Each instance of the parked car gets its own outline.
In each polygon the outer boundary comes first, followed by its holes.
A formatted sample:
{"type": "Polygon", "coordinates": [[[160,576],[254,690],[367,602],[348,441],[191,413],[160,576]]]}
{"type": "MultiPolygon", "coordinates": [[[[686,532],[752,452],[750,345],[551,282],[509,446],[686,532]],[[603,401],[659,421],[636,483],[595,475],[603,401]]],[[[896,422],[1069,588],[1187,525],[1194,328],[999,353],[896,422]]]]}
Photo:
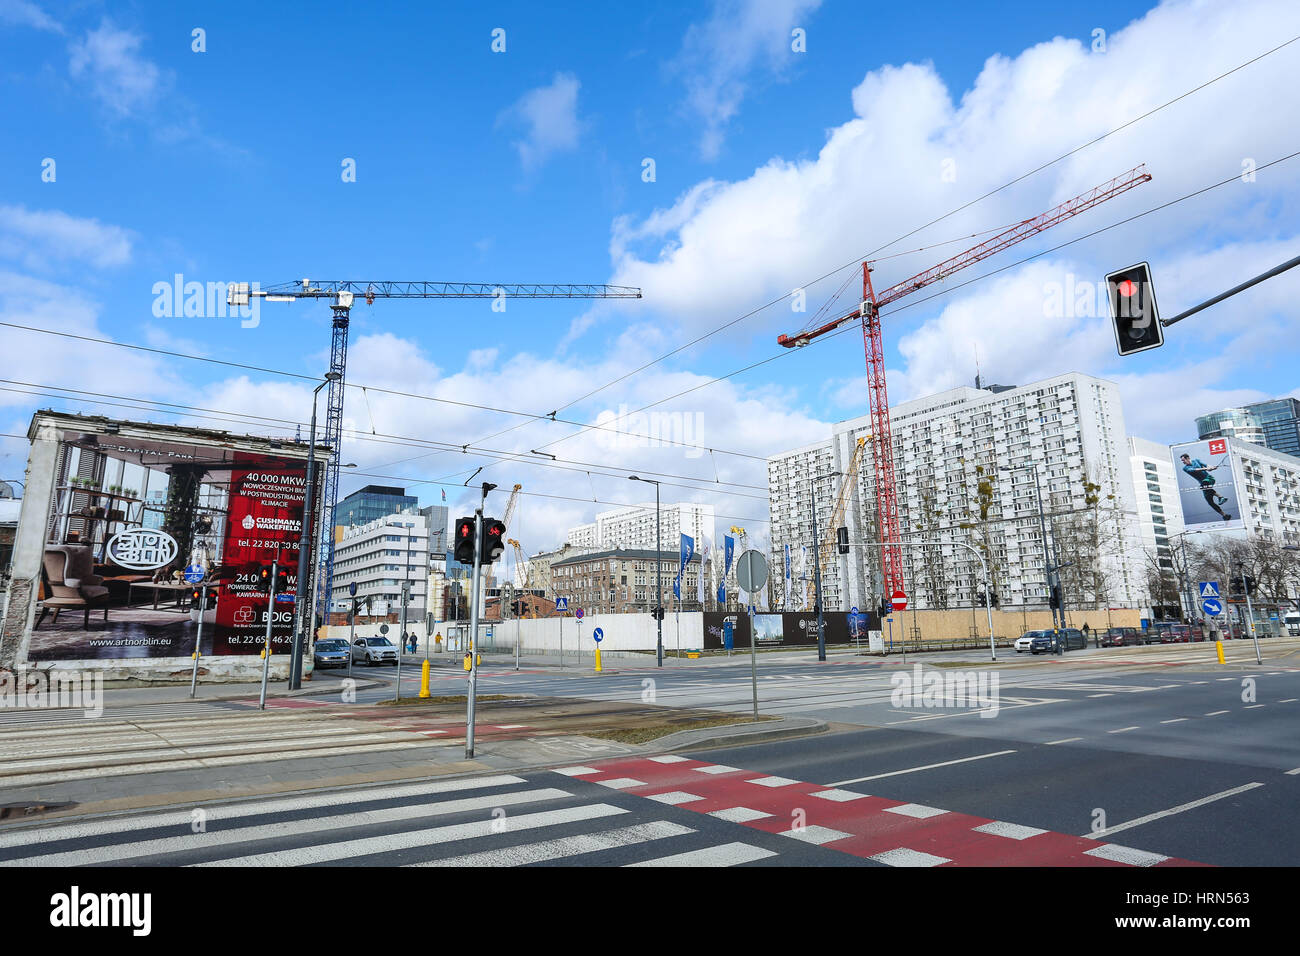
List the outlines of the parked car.
{"type": "Polygon", "coordinates": [[[1106,647],[1132,646],[1142,643],[1138,629],[1131,627],[1111,627],[1102,635],[1101,646],[1106,647]]]}
{"type": "Polygon", "coordinates": [[[383,663],[398,664],[398,653],[396,645],[386,637],[370,637],[368,638],[357,638],[354,642],[352,648],[352,658],[354,662],[359,661],[372,665],[383,663]]]}
{"type": "Polygon", "coordinates": [[[323,639],[316,641],[313,654],[315,666],[319,668],[334,667],[332,666],[342,667],[347,665],[349,648],[347,641],[343,639],[323,639]]]}
{"type": "Polygon", "coordinates": [[[1015,641],[1014,647],[1017,653],[1030,650],[1033,641],[1037,638],[1045,634],[1050,635],[1051,631],[1035,630],[1025,632],[1020,638],[1015,641]]]}
{"type": "Polygon", "coordinates": [[[1031,641],[1030,649],[1032,654],[1054,652],[1057,640],[1061,640],[1066,651],[1086,648],[1086,642],[1081,631],[1073,628],[1066,628],[1059,631],[1059,637],[1051,631],[1043,631],[1031,641]]]}

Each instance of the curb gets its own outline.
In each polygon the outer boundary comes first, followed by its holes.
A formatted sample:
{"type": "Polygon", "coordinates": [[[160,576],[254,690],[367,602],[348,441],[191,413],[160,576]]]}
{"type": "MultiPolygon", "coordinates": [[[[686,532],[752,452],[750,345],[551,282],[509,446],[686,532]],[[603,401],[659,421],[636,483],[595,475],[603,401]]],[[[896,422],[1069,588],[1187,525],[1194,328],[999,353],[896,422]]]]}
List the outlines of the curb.
{"type": "Polygon", "coordinates": [[[686,749],[711,748],[726,746],[735,746],[814,735],[828,731],[827,721],[809,717],[786,717],[778,721],[765,721],[746,724],[726,725],[720,727],[683,731],[660,738],[644,745],[647,752],[665,752],[686,749]]]}

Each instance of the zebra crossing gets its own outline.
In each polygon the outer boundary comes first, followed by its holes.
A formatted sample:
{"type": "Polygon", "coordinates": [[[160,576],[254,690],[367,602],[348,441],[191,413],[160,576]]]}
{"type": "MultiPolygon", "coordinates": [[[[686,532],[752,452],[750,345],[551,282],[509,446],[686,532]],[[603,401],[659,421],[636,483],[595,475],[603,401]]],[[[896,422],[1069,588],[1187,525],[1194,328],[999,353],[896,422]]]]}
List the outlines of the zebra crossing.
{"type": "Polygon", "coordinates": [[[792,862],[802,846],[781,847],[781,838],[742,832],[733,824],[705,819],[659,802],[615,793],[552,773],[539,772],[526,775],[500,774],[389,785],[197,806],[36,826],[0,827],[0,867],[163,866],[225,867],[331,865],[476,866],[578,865],[728,866],[781,861],[784,849],[792,862]]]}

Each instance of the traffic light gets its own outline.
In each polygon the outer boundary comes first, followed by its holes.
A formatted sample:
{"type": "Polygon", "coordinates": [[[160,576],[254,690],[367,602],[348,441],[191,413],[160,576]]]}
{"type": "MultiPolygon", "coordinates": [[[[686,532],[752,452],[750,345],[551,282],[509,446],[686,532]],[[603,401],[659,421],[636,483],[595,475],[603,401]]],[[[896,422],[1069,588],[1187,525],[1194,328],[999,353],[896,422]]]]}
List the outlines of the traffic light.
{"type": "Polygon", "coordinates": [[[269,589],[272,579],[272,566],[269,564],[260,564],[257,568],[257,583],[260,589],[269,589]]]}
{"type": "Polygon", "coordinates": [[[290,570],[287,565],[279,565],[276,571],[276,594],[283,594],[289,591],[290,570]]]}
{"type": "Polygon", "coordinates": [[[456,561],[463,564],[472,566],[474,562],[475,540],[474,536],[475,520],[474,516],[458,518],[455,530],[455,539],[454,556],[456,561]]]}
{"type": "Polygon", "coordinates": [[[1061,591],[1060,585],[1053,585],[1051,588],[1049,603],[1051,609],[1058,610],[1062,608],[1061,591]]]}
{"type": "Polygon", "coordinates": [[[1256,579],[1252,576],[1246,574],[1245,579],[1245,593],[1248,595],[1254,595],[1257,585],[1256,579]]]}
{"type": "Polygon", "coordinates": [[[879,604],[878,611],[879,617],[882,622],[892,614],[892,607],[890,602],[882,598],[879,604]]]}
{"type": "Polygon", "coordinates": [[[999,598],[995,590],[994,592],[991,592],[991,599],[992,607],[996,609],[1000,607],[1000,603],[999,598]]]}
{"type": "Polygon", "coordinates": [[[485,565],[493,562],[504,552],[506,525],[498,519],[484,519],[482,526],[481,563],[485,565]]]}
{"type": "Polygon", "coordinates": [[[848,530],[846,526],[842,526],[837,529],[837,540],[838,554],[849,554],[849,545],[848,530]]]}
{"type": "Polygon", "coordinates": [[[1163,344],[1163,328],[1160,323],[1149,264],[1143,262],[1109,274],[1105,278],[1111,315],[1119,354],[1123,356],[1158,347],[1163,344]]]}

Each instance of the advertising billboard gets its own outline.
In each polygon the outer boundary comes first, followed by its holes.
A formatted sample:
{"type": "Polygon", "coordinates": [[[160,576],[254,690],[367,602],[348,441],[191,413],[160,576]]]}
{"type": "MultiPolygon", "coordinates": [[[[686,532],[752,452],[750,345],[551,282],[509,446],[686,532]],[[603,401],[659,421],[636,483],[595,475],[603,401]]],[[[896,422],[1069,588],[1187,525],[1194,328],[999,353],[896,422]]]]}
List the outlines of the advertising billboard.
{"type": "MultiPolygon", "coordinates": [[[[749,648],[751,637],[757,647],[802,646],[815,646],[817,642],[816,614],[812,612],[777,612],[753,614],[737,613],[706,612],[704,616],[704,648],[717,649],[724,647],[725,621],[732,620],[734,630],[734,648],[749,648]]],[[[842,645],[851,643],[856,639],[866,641],[870,630],[879,630],[878,616],[873,613],[850,613],[829,611],[822,614],[827,644],[842,645]]]]}
{"type": "Polygon", "coordinates": [[[1178,486],[1184,523],[1187,530],[1239,530],[1245,528],[1232,459],[1228,447],[1228,439],[1217,438],[1179,444],[1171,447],[1171,455],[1178,486]]]}
{"type": "Polygon", "coordinates": [[[8,653],[31,662],[189,659],[196,649],[201,658],[259,655],[271,622],[272,653],[288,653],[292,640],[299,547],[306,496],[306,450],[287,443],[283,453],[269,439],[174,426],[87,419],[42,411],[33,425],[32,468],[44,472],[46,493],[33,491],[24,507],[19,534],[29,542],[23,558],[30,565],[10,603],[3,638],[8,653]],[[272,563],[279,560],[274,602],[269,601],[272,563]],[[206,583],[206,606],[195,596],[200,578],[206,583]]]}

